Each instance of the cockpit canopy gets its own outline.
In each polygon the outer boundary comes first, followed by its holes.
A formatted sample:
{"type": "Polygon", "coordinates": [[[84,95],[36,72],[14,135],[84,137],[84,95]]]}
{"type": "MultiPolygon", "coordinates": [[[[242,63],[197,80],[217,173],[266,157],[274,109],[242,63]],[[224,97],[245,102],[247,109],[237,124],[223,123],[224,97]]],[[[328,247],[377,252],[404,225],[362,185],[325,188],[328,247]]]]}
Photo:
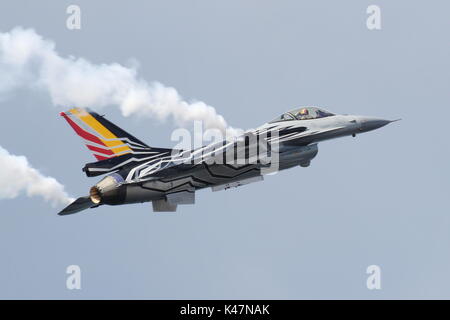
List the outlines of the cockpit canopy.
{"type": "Polygon", "coordinates": [[[271,121],[272,122],[286,121],[293,120],[308,120],[322,118],[331,116],[335,115],[332,113],[317,107],[311,107],[313,106],[309,107],[301,107],[287,112],[283,114],[279,117],[271,121]]]}

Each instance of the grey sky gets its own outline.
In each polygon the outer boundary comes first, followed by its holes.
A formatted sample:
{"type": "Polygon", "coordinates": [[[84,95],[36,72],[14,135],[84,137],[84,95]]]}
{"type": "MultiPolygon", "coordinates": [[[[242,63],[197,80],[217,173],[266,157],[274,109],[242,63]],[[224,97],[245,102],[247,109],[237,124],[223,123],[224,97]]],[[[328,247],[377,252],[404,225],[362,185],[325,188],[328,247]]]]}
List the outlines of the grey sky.
{"type": "MultiPolygon", "coordinates": [[[[336,113],[369,115],[402,121],[356,138],[346,138],[320,144],[318,155],[309,168],[294,168],[266,178],[264,182],[222,192],[200,191],[195,206],[181,206],[176,214],[153,214],[150,204],[104,207],[67,217],[56,216],[57,211],[39,198],[21,198],[0,201],[0,298],[307,298],[450,298],[450,231],[448,191],[450,153],[445,139],[448,135],[450,65],[448,35],[450,30],[449,5],[441,1],[209,1],[162,1],[113,3],[106,1],[76,1],[82,11],[82,30],[72,32],[65,27],[65,9],[72,1],[10,1],[0,3],[0,32],[8,31],[18,25],[33,28],[41,35],[54,41],[59,54],[85,57],[95,63],[128,63],[132,57],[140,63],[139,73],[144,79],[175,87],[186,100],[202,100],[215,107],[232,126],[244,128],[255,127],[298,105],[319,105],[336,113]],[[82,268],[82,290],[67,291],[65,268],[73,263],[82,268]],[[366,27],[366,7],[378,3],[382,13],[382,31],[369,31],[366,27]],[[365,269],[372,264],[380,265],[382,272],[382,290],[367,290],[365,269]]],[[[14,154],[25,155],[36,168],[62,182],[72,196],[83,196],[98,179],[85,177],[80,167],[94,159],[58,114],[46,94],[22,89],[0,98],[0,145],[14,154]]],[[[133,117],[125,118],[111,107],[106,116],[150,145],[169,146],[173,123],[133,117]]]]}

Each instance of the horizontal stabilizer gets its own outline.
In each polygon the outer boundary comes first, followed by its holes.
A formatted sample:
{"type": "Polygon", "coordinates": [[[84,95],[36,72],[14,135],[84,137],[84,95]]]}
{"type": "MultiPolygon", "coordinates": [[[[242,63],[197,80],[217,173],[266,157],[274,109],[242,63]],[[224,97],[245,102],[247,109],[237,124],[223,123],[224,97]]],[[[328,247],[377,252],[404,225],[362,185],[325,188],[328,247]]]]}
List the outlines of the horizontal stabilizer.
{"type": "Polygon", "coordinates": [[[91,199],[87,196],[83,197],[81,197],[77,199],[68,206],[58,213],[58,215],[67,215],[76,213],[89,208],[96,207],[97,205],[91,201],[91,199]]]}
{"type": "Polygon", "coordinates": [[[139,153],[131,153],[122,155],[91,163],[86,164],[83,169],[88,177],[92,177],[119,170],[126,166],[135,166],[140,163],[146,161],[153,159],[153,160],[157,159],[161,157],[168,156],[173,152],[176,152],[171,149],[159,148],[152,148],[151,151],[139,153]]]}

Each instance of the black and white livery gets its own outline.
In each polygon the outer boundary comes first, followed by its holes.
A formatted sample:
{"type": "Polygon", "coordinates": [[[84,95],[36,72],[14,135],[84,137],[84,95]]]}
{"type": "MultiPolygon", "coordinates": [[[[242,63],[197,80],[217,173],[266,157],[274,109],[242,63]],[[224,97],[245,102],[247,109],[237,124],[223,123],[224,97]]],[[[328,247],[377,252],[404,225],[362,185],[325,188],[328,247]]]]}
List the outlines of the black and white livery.
{"type": "Polygon", "coordinates": [[[350,115],[337,115],[317,107],[301,107],[285,113],[273,120],[253,130],[246,131],[243,135],[211,144],[192,150],[178,150],[166,148],[157,148],[149,146],[96,113],[89,110],[74,108],[61,114],[80,137],[98,161],[86,164],[82,170],[90,177],[108,174],[90,189],[88,196],[80,197],[58,214],[66,215],[102,205],[116,205],[145,202],[152,202],[153,211],[158,212],[176,211],[178,205],[195,204],[195,195],[198,190],[210,187],[214,192],[263,180],[265,174],[298,166],[307,167],[318,152],[318,142],[339,137],[355,135],[382,127],[393,121],[370,117],[350,115]]]}

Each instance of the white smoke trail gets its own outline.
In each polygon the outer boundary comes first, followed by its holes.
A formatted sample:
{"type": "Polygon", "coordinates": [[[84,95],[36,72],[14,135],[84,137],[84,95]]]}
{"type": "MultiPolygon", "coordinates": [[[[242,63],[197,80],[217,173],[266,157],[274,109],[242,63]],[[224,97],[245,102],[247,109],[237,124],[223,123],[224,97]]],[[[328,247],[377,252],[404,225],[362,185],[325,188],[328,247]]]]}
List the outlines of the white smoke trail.
{"type": "Polygon", "coordinates": [[[73,201],[64,190],[64,186],[52,177],[48,177],[43,175],[29,164],[26,157],[13,155],[0,146],[0,199],[10,199],[15,198],[23,192],[28,196],[40,196],[50,203],[54,206],[61,205],[66,205],[73,201]]]}
{"type": "MultiPolygon", "coordinates": [[[[58,54],[52,41],[44,39],[33,30],[17,27],[8,32],[0,33],[0,94],[22,87],[40,90],[47,92],[55,106],[68,107],[102,107],[114,105],[119,107],[124,116],[137,115],[155,117],[160,120],[171,117],[178,126],[201,120],[205,129],[217,129],[229,136],[238,135],[242,130],[229,127],[223,117],[212,107],[202,102],[189,103],[183,100],[175,88],[165,86],[157,82],[149,83],[138,77],[135,68],[128,68],[116,63],[96,65],[82,58],[63,57],[58,54]]],[[[0,198],[14,198],[23,192],[30,196],[39,195],[54,205],[68,203],[72,201],[64,190],[64,186],[51,177],[46,177],[30,166],[25,157],[12,155],[0,146],[0,198]]]]}
{"type": "Polygon", "coordinates": [[[175,88],[165,86],[157,82],[150,83],[138,77],[135,68],[128,68],[116,63],[108,64],[94,64],[82,58],[68,57],[63,57],[58,54],[52,41],[44,39],[33,30],[17,27],[8,32],[0,33],[0,73],[3,77],[0,81],[0,91],[10,90],[15,87],[24,86],[41,89],[48,93],[54,105],[66,107],[71,106],[95,108],[114,105],[118,106],[124,116],[137,115],[152,116],[161,120],[171,117],[177,125],[184,125],[196,121],[201,121],[206,129],[215,128],[232,135],[236,135],[241,131],[228,126],[223,116],[219,115],[214,108],[202,102],[189,103],[183,100],[175,88]]]}

